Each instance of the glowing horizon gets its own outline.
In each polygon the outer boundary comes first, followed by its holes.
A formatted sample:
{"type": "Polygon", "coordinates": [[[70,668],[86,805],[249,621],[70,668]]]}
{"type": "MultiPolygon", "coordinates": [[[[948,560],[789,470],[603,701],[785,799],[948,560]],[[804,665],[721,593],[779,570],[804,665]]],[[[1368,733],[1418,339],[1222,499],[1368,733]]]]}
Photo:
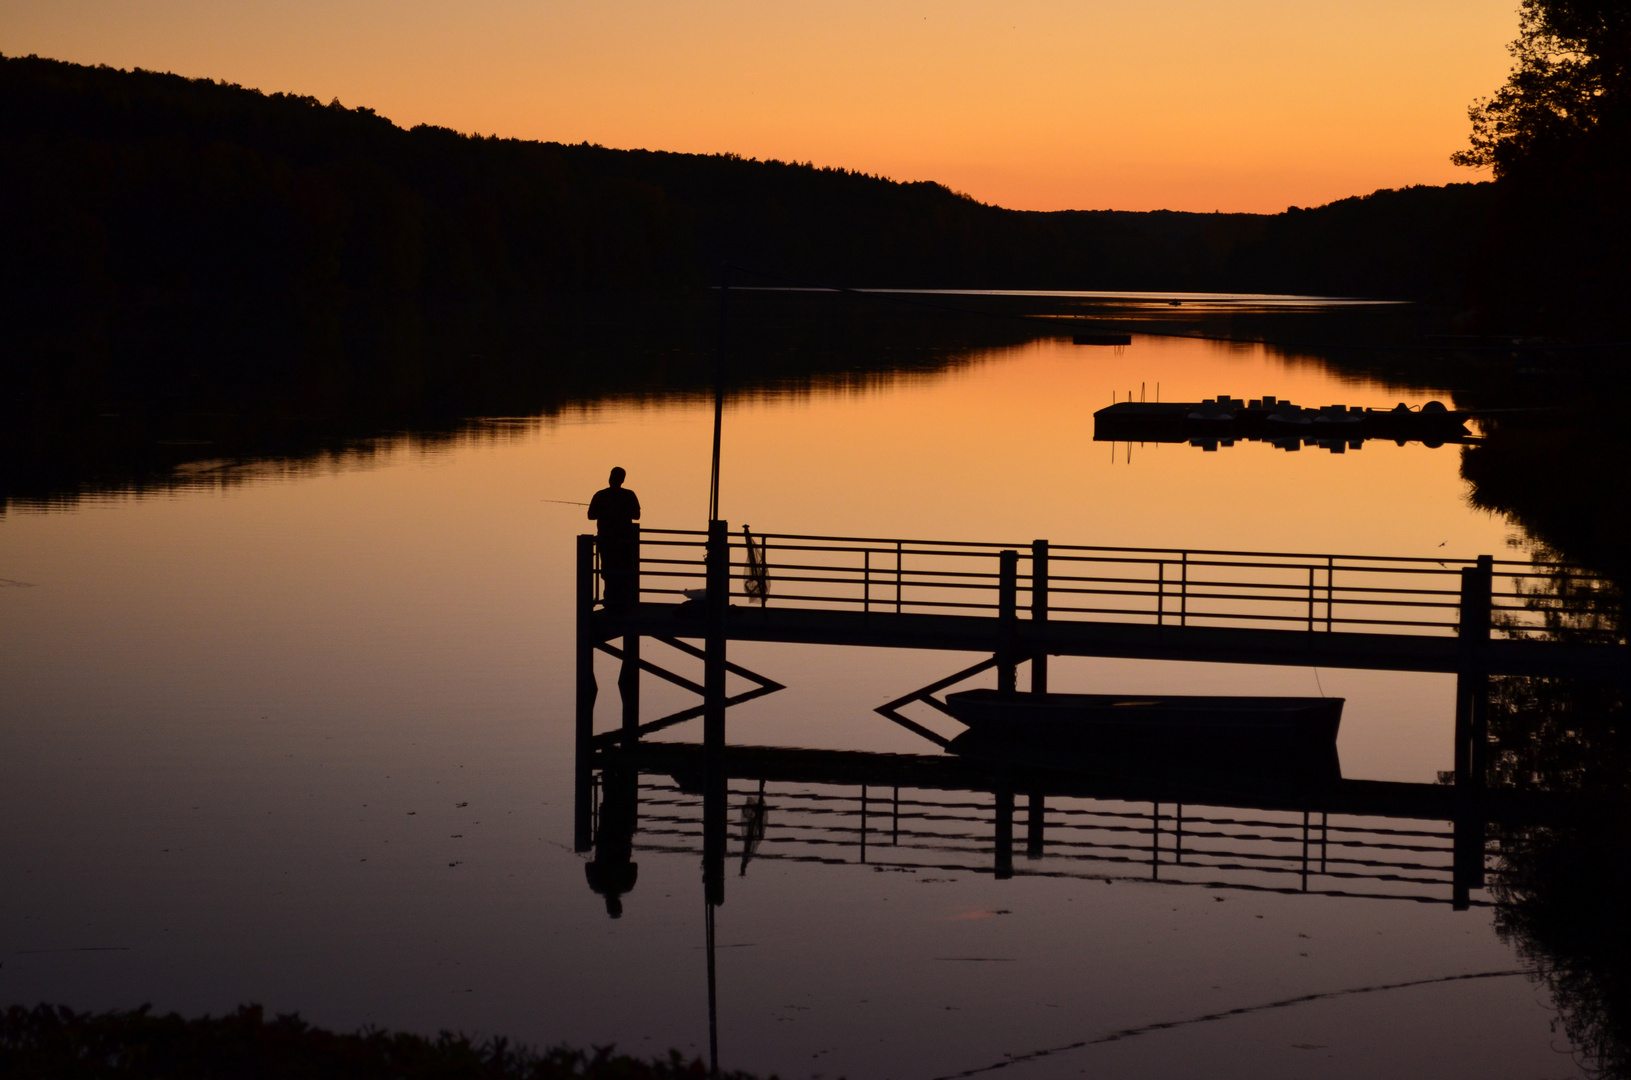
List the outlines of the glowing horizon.
{"type": "Polygon", "coordinates": [[[0,53],[169,72],[370,107],[406,128],[421,123],[524,139],[804,162],[911,181],[933,180],[984,202],[1020,209],[1098,209],[1280,212],[1386,188],[1485,179],[1447,160],[1467,140],[1466,106],[1504,81],[1516,24],[1514,0],[1451,0],[1426,7],[1390,0],[1313,8],[1272,0],[1167,0],[1138,7],[1030,0],[1000,9],[968,3],[750,5],[743,0],[708,0],[687,6],[635,0],[591,6],[495,0],[452,9],[423,0],[374,0],[335,7],[304,0],[269,6],[178,0],[16,0],[0,33],[0,53]]]}

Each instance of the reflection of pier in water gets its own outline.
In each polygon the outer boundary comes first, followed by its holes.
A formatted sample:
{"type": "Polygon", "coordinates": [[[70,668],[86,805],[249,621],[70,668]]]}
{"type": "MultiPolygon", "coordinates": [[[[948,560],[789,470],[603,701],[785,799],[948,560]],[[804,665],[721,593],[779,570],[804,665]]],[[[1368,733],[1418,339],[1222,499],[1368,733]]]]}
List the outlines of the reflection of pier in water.
{"type": "Polygon", "coordinates": [[[595,852],[585,874],[615,917],[638,880],[637,850],[702,853],[712,1065],[718,1069],[714,911],[724,902],[728,860],[780,859],[926,872],[1153,880],[1218,888],[1396,898],[1471,907],[1486,878],[1486,827],[1540,821],[1543,808],[1511,791],[1486,789],[1490,676],[1501,674],[1623,679],[1630,668],[1618,594],[1570,567],[1503,561],[1151,549],[984,544],[782,535],[735,539],[721,520],[704,533],[644,530],[634,565],[607,569],[632,576],[633,603],[601,607],[594,537],[578,537],[575,848],[595,852]],[[1030,694],[1047,694],[1050,657],[1079,656],[1437,672],[1455,674],[1452,786],[1342,780],[1338,769],[1257,768],[1252,779],[1148,760],[1129,771],[1080,756],[1069,770],[1011,755],[892,755],[727,746],[727,708],[783,689],[783,684],[726,660],[730,640],[970,652],[984,658],[875,710],[942,749],[963,750],[934,726],[952,712],[940,694],[972,677],[994,670],[997,699],[1019,695],[1019,668],[1028,669],[1030,694]],[[646,673],[696,693],[700,703],[651,720],[642,717],[640,687],[646,673]],[[620,725],[596,732],[596,652],[619,661],[620,725]],[[652,662],[647,640],[702,665],[700,682],[652,662]],[[700,716],[701,744],[652,743],[647,736],[700,716]],[[1016,819],[1023,820],[1023,856],[1016,863],[1016,819]],[[730,673],[755,686],[728,694],[730,673]]]}
{"type": "Polygon", "coordinates": [[[1516,826],[1542,818],[1545,804],[1512,793],[1488,792],[1476,800],[1454,786],[1339,780],[1308,788],[1162,777],[1116,778],[998,767],[953,757],[732,746],[723,755],[725,812],[708,815],[705,804],[709,787],[704,749],[696,744],[644,743],[633,752],[604,748],[580,783],[590,811],[583,840],[601,850],[700,854],[718,903],[731,867],[745,875],[751,862],[779,860],[832,865],[863,864],[877,870],[1160,882],[1223,889],[1408,900],[1468,907],[1485,884],[1487,825],[1516,826]]]}
{"type": "MultiPolygon", "coordinates": [[[[937,693],[994,668],[998,696],[1019,695],[1018,669],[1028,667],[1031,694],[1047,693],[1049,657],[1067,655],[1454,673],[1456,680],[1453,745],[1456,809],[1449,809],[1450,789],[1384,786],[1309,775],[1284,777],[1268,802],[1260,778],[1245,804],[1174,790],[1171,769],[1135,792],[1112,792],[1077,772],[1075,797],[1424,818],[1462,822],[1460,850],[1480,849],[1482,824],[1505,793],[1485,792],[1489,679],[1497,674],[1623,679],[1631,654],[1617,625],[1619,597],[1569,567],[1479,558],[1471,560],[1057,546],[1038,540],[1025,550],[1005,545],[776,535],[735,541],[722,521],[705,534],[650,529],[641,535],[634,602],[616,610],[600,607],[594,537],[579,537],[577,628],[577,847],[598,846],[594,873],[614,876],[617,859],[597,857],[604,845],[592,837],[589,777],[609,749],[640,750],[632,767],[646,769],[646,736],[696,717],[704,718],[702,748],[684,772],[704,795],[706,860],[720,863],[727,809],[725,716],[728,707],[783,689],[781,683],[726,661],[729,640],[982,652],[987,658],[880,706],[876,712],[942,748],[961,749],[932,725],[951,711],[937,693]],[[595,731],[595,652],[618,659],[622,723],[611,731],[595,731]],[[652,674],[698,694],[699,704],[650,721],[640,715],[641,674],[652,674]],[[703,663],[700,683],[652,662],[641,645],[647,639],[703,663]],[[728,696],[727,673],[753,681],[755,688],[728,696]],[[756,607],[731,605],[732,598],[767,600],[756,607]],[[1364,791],[1370,810],[1351,804],[1364,791]]],[[[955,758],[914,760],[914,770],[950,770],[961,779],[929,787],[993,792],[999,837],[1008,826],[1015,781],[1001,778],[1026,765],[1023,757],[1006,766],[955,758]]],[[[710,901],[722,900],[723,878],[710,873],[710,901]]],[[[1470,864],[1455,892],[1462,901],[1472,881],[1470,864]]],[[[845,783],[838,773],[812,782],[845,783]]]]}

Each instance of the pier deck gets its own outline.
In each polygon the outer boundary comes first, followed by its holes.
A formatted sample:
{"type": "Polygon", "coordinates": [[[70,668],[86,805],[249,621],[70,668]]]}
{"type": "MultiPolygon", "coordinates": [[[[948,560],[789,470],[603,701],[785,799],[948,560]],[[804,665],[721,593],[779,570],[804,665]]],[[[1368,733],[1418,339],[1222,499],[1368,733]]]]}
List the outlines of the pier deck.
{"type": "MultiPolygon", "coordinates": [[[[731,606],[724,620],[727,640],[994,653],[1010,647],[1023,656],[1107,657],[1221,663],[1458,673],[1468,664],[1467,649],[1459,637],[1357,632],[1316,632],[1255,627],[1144,625],[1134,623],[1019,619],[1009,628],[991,616],[779,607],[731,606]]],[[[1482,647],[1482,666],[1487,674],[1594,678],[1626,673],[1631,656],[1623,644],[1514,638],[1488,640],[1482,647]]],[[[589,632],[599,642],[631,633],[660,638],[703,639],[707,630],[701,613],[673,603],[642,603],[631,612],[594,611],[589,632]]]]}

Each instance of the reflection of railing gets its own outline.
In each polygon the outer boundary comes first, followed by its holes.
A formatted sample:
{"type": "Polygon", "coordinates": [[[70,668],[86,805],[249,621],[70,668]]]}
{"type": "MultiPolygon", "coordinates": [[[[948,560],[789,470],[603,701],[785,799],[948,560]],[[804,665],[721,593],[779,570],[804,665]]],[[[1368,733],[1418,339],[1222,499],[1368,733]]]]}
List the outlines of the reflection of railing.
{"type": "MultiPolygon", "coordinates": [[[[1615,628],[1620,600],[1597,579],[1557,564],[1483,558],[1477,560],[1050,545],[1046,540],[1024,545],[780,534],[763,534],[772,605],[854,610],[870,613],[931,613],[1112,621],[1180,627],[1275,627],[1310,632],[1388,632],[1445,636],[1454,634],[1470,619],[1512,639],[1550,633],[1561,619],[1615,628]],[[1558,578],[1575,583],[1573,588],[1555,589],[1558,578]]],[[[704,584],[705,533],[647,528],[641,533],[641,594],[647,600],[673,599],[704,584]]],[[[747,575],[741,537],[732,540],[732,595],[747,600],[739,584],[747,575]]],[[[1600,629],[1597,636],[1619,641],[1619,629],[1600,629]]]]}
{"type": "MultiPolygon", "coordinates": [[[[823,784],[771,783],[731,789],[732,819],[754,823],[750,859],[863,864],[894,872],[959,872],[1108,880],[1140,880],[1244,890],[1412,900],[1427,903],[1452,903],[1454,879],[1454,832],[1444,822],[1407,821],[1314,811],[1236,810],[1217,807],[1060,797],[1038,800],[1022,811],[1024,861],[1012,862],[1014,804],[1012,795],[823,784]]],[[[646,778],[639,783],[640,827],[633,839],[635,850],[691,853],[701,850],[704,800],[664,778],[646,778]]],[[[732,835],[728,857],[744,856],[745,836],[732,835]]]]}

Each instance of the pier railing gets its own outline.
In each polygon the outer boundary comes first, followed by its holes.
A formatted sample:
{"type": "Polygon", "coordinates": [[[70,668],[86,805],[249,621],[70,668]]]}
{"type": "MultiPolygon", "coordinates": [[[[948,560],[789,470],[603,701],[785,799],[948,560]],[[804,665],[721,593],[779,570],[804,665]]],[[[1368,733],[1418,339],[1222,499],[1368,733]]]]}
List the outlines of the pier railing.
{"type": "MultiPolygon", "coordinates": [[[[1316,633],[1377,632],[1451,636],[1466,630],[1511,638],[1538,637],[1607,642],[1624,641],[1624,599],[1603,579],[1563,564],[1518,560],[1398,557],[1200,549],[1136,548],[1031,543],[1013,544],[771,533],[752,537],[764,554],[770,605],[903,614],[955,614],[1038,619],[1080,619],[1186,627],[1271,627],[1316,633]]],[[[640,592],[645,601],[680,601],[704,588],[705,532],[645,528],[641,533],[640,592]]],[[[750,577],[744,536],[731,534],[731,603],[754,604],[745,587],[750,577]]]]}

